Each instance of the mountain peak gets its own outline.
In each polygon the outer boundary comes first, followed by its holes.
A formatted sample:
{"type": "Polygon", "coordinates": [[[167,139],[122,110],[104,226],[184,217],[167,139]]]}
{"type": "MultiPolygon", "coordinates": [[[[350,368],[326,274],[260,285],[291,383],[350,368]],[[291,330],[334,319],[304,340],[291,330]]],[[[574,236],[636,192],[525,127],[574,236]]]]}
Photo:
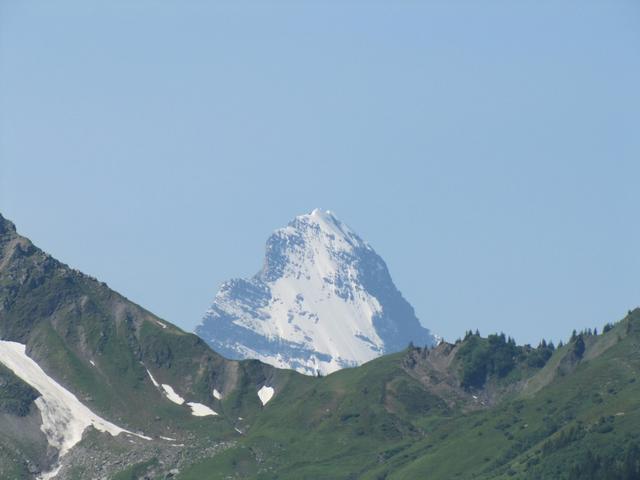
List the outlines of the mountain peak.
{"type": "Polygon", "coordinates": [[[315,208],[309,215],[312,217],[321,218],[325,218],[329,217],[333,218],[333,213],[329,210],[323,210],[319,208],[315,208]]]}
{"type": "Polygon", "coordinates": [[[328,210],[315,209],[308,214],[298,215],[293,221],[289,223],[289,226],[295,226],[305,225],[317,227],[327,233],[346,235],[352,233],[335,215],[332,211],[328,210]]]}
{"type": "Polygon", "coordinates": [[[296,218],[301,218],[306,217],[311,221],[323,226],[332,225],[341,225],[341,223],[331,210],[324,210],[317,208],[310,213],[306,215],[302,215],[296,218]]]}
{"type": "Polygon", "coordinates": [[[281,368],[292,368],[307,374],[328,373],[344,367],[355,366],[383,354],[403,349],[411,341],[417,344],[434,344],[436,339],[418,321],[412,308],[393,284],[386,265],[373,249],[330,211],[316,210],[296,217],[285,227],[277,230],[268,238],[263,268],[252,279],[227,281],[223,284],[196,332],[216,350],[232,358],[256,358],[281,368]]]}
{"type": "Polygon", "coordinates": [[[14,224],[10,221],[8,220],[0,213],[0,235],[3,235],[9,233],[16,233],[16,229],[14,224]]]}

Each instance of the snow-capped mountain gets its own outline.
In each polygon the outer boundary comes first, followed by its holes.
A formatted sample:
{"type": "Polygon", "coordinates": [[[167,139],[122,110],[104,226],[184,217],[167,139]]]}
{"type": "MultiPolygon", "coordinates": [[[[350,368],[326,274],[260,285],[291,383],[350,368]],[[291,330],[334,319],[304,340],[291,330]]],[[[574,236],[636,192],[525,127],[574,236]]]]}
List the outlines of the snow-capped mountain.
{"type": "Polygon", "coordinates": [[[356,366],[383,354],[401,350],[411,342],[421,345],[433,345],[436,339],[417,319],[413,309],[394,285],[385,263],[372,248],[331,212],[317,209],[309,214],[298,216],[285,227],[276,231],[268,238],[264,266],[252,279],[234,279],[224,283],[196,331],[215,351],[233,359],[254,358],[281,368],[291,368],[307,374],[329,373],[345,367],[356,366]]]}

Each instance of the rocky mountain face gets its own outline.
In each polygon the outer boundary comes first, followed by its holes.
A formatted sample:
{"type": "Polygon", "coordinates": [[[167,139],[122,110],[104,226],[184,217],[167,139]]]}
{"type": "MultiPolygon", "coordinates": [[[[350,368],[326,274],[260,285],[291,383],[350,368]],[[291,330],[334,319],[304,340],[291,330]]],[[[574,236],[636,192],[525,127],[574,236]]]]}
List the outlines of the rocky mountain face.
{"type": "Polygon", "coordinates": [[[274,232],[268,239],[263,269],[251,279],[235,279],[224,283],[196,331],[214,350],[232,359],[254,358],[281,368],[290,368],[306,374],[327,374],[342,368],[356,366],[384,354],[405,349],[409,343],[431,346],[436,343],[435,337],[421,325],[412,308],[395,286],[384,261],[372,248],[331,212],[316,209],[309,214],[298,216],[285,227],[274,232]]]}

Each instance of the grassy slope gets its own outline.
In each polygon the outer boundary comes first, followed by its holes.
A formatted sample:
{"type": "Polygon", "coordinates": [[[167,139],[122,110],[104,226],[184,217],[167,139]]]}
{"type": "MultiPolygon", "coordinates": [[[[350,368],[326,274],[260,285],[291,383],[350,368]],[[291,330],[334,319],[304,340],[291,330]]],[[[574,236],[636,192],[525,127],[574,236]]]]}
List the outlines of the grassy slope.
{"type": "Polygon", "coordinates": [[[28,466],[30,462],[43,467],[45,462],[40,462],[41,457],[46,456],[46,444],[44,436],[39,429],[40,417],[34,403],[39,393],[15,375],[11,370],[0,364],[0,478],[5,479],[16,478],[25,478],[29,476],[28,466]]]}
{"type": "MultiPolygon", "coordinates": [[[[157,317],[108,288],[105,284],[72,269],[54,259],[17,234],[13,225],[0,216],[0,338],[27,344],[27,352],[51,376],[74,393],[95,412],[125,428],[152,436],[164,435],[179,438],[200,439],[205,443],[235,439],[240,435],[234,430],[236,417],[251,418],[261,411],[256,390],[267,381],[278,389],[284,386],[292,374],[254,361],[229,361],[214,352],[197,336],[187,333],[157,317]],[[154,386],[146,372],[147,367],[159,382],[169,384],[188,401],[194,401],[208,405],[222,415],[214,417],[194,417],[186,406],[179,406],[167,400],[159,389],[154,386]],[[213,387],[226,394],[222,401],[212,398],[213,387]]],[[[9,468],[11,453],[1,449],[2,469],[9,468]]],[[[0,396],[0,404],[14,409],[20,406],[11,399],[0,396]]],[[[5,439],[9,446],[15,439],[15,435],[5,439]]]]}
{"type": "Polygon", "coordinates": [[[5,413],[20,416],[25,416],[29,411],[33,402],[39,395],[37,391],[24,382],[5,366],[0,363],[0,413],[5,413]]]}
{"type": "Polygon", "coordinates": [[[149,379],[146,369],[150,370],[160,383],[168,383],[188,400],[210,405],[215,411],[224,410],[246,416],[259,411],[257,388],[268,379],[273,384],[285,383],[290,374],[257,362],[236,362],[227,360],[209,349],[198,336],[185,332],[136,305],[98,281],[69,268],[35,247],[28,239],[18,236],[12,224],[0,217],[0,338],[26,343],[28,354],[57,380],[89,403],[96,412],[120,422],[125,427],[153,429],[156,416],[174,419],[176,424],[194,428],[203,423],[202,419],[194,419],[185,408],[178,407],[167,401],[149,379]],[[215,400],[211,393],[214,387],[228,395],[223,402],[215,400]],[[237,389],[244,390],[247,395],[238,397],[237,389]]]}
{"type": "Polygon", "coordinates": [[[545,368],[535,373],[521,394],[508,396],[496,407],[473,411],[449,408],[439,399],[420,387],[400,366],[403,353],[384,357],[356,369],[344,370],[322,379],[296,379],[267,406],[238,447],[195,465],[180,476],[181,480],[231,478],[280,479],[357,479],[547,478],[568,479],[571,466],[581,462],[586,451],[615,455],[638,436],[640,384],[636,379],[640,370],[640,310],[603,335],[586,337],[587,349],[581,362],[573,358],[570,344],[556,351],[545,368]]]}
{"type": "MultiPolygon", "coordinates": [[[[446,437],[439,432],[447,433],[444,428],[435,432],[442,440],[409,463],[401,462],[389,469],[391,479],[415,478],[428,472],[432,478],[567,478],[568,466],[579,461],[581,453],[589,449],[600,451],[616,446],[623,447],[635,433],[640,422],[637,400],[640,396],[640,387],[635,380],[640,367],[637,355],[632,354],[638,343],[638,336],[628,336],[597,358],[579,365],[571,375],[561,377],[535,395],[510,401],[492,410],[458,418],[453,422],[446,437]]],[[[417,446],[413,450],[419,453],[423,447],[417,446]]],[[[562,356],[566,350],[556,354],[562,356]]]]}

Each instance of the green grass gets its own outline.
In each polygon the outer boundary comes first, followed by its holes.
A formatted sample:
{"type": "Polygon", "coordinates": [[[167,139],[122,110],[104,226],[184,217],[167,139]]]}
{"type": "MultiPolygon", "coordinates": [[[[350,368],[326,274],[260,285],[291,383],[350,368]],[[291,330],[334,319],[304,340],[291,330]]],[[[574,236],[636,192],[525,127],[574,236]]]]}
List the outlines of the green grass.
{"type": "Polygon", "coordinates": [[[237,446],[187,469],[178,477],[182,480],[235,478],[258,479],[382,479],[397,480],[421,478],[438,479],[540,479],[576,480],[575,475],[587,475],[579,469],[594,458],[608,469],[623,468],[625,451],[640,438],[640,355],[640,310],[605,334],[586,338],[585,360],[573,359],[571,344],[555,351],[546,368],[528,372],[536,389],[506,398],[495,407],[466,413],[459,409],[450,409],[436,396],[424,389],[400,368],[402,354],[383,357],[356,369],[347,369],[321,379],[296,379],[274,398],[237,446]]]}
{"type": "Polygon", "coordinates": [[[33,402],[39,395],[37,391],[17,377],[13,372],[0,363],[0,413],[5,413],[20,416],[25,416],[29,411],[33,402]]]}

